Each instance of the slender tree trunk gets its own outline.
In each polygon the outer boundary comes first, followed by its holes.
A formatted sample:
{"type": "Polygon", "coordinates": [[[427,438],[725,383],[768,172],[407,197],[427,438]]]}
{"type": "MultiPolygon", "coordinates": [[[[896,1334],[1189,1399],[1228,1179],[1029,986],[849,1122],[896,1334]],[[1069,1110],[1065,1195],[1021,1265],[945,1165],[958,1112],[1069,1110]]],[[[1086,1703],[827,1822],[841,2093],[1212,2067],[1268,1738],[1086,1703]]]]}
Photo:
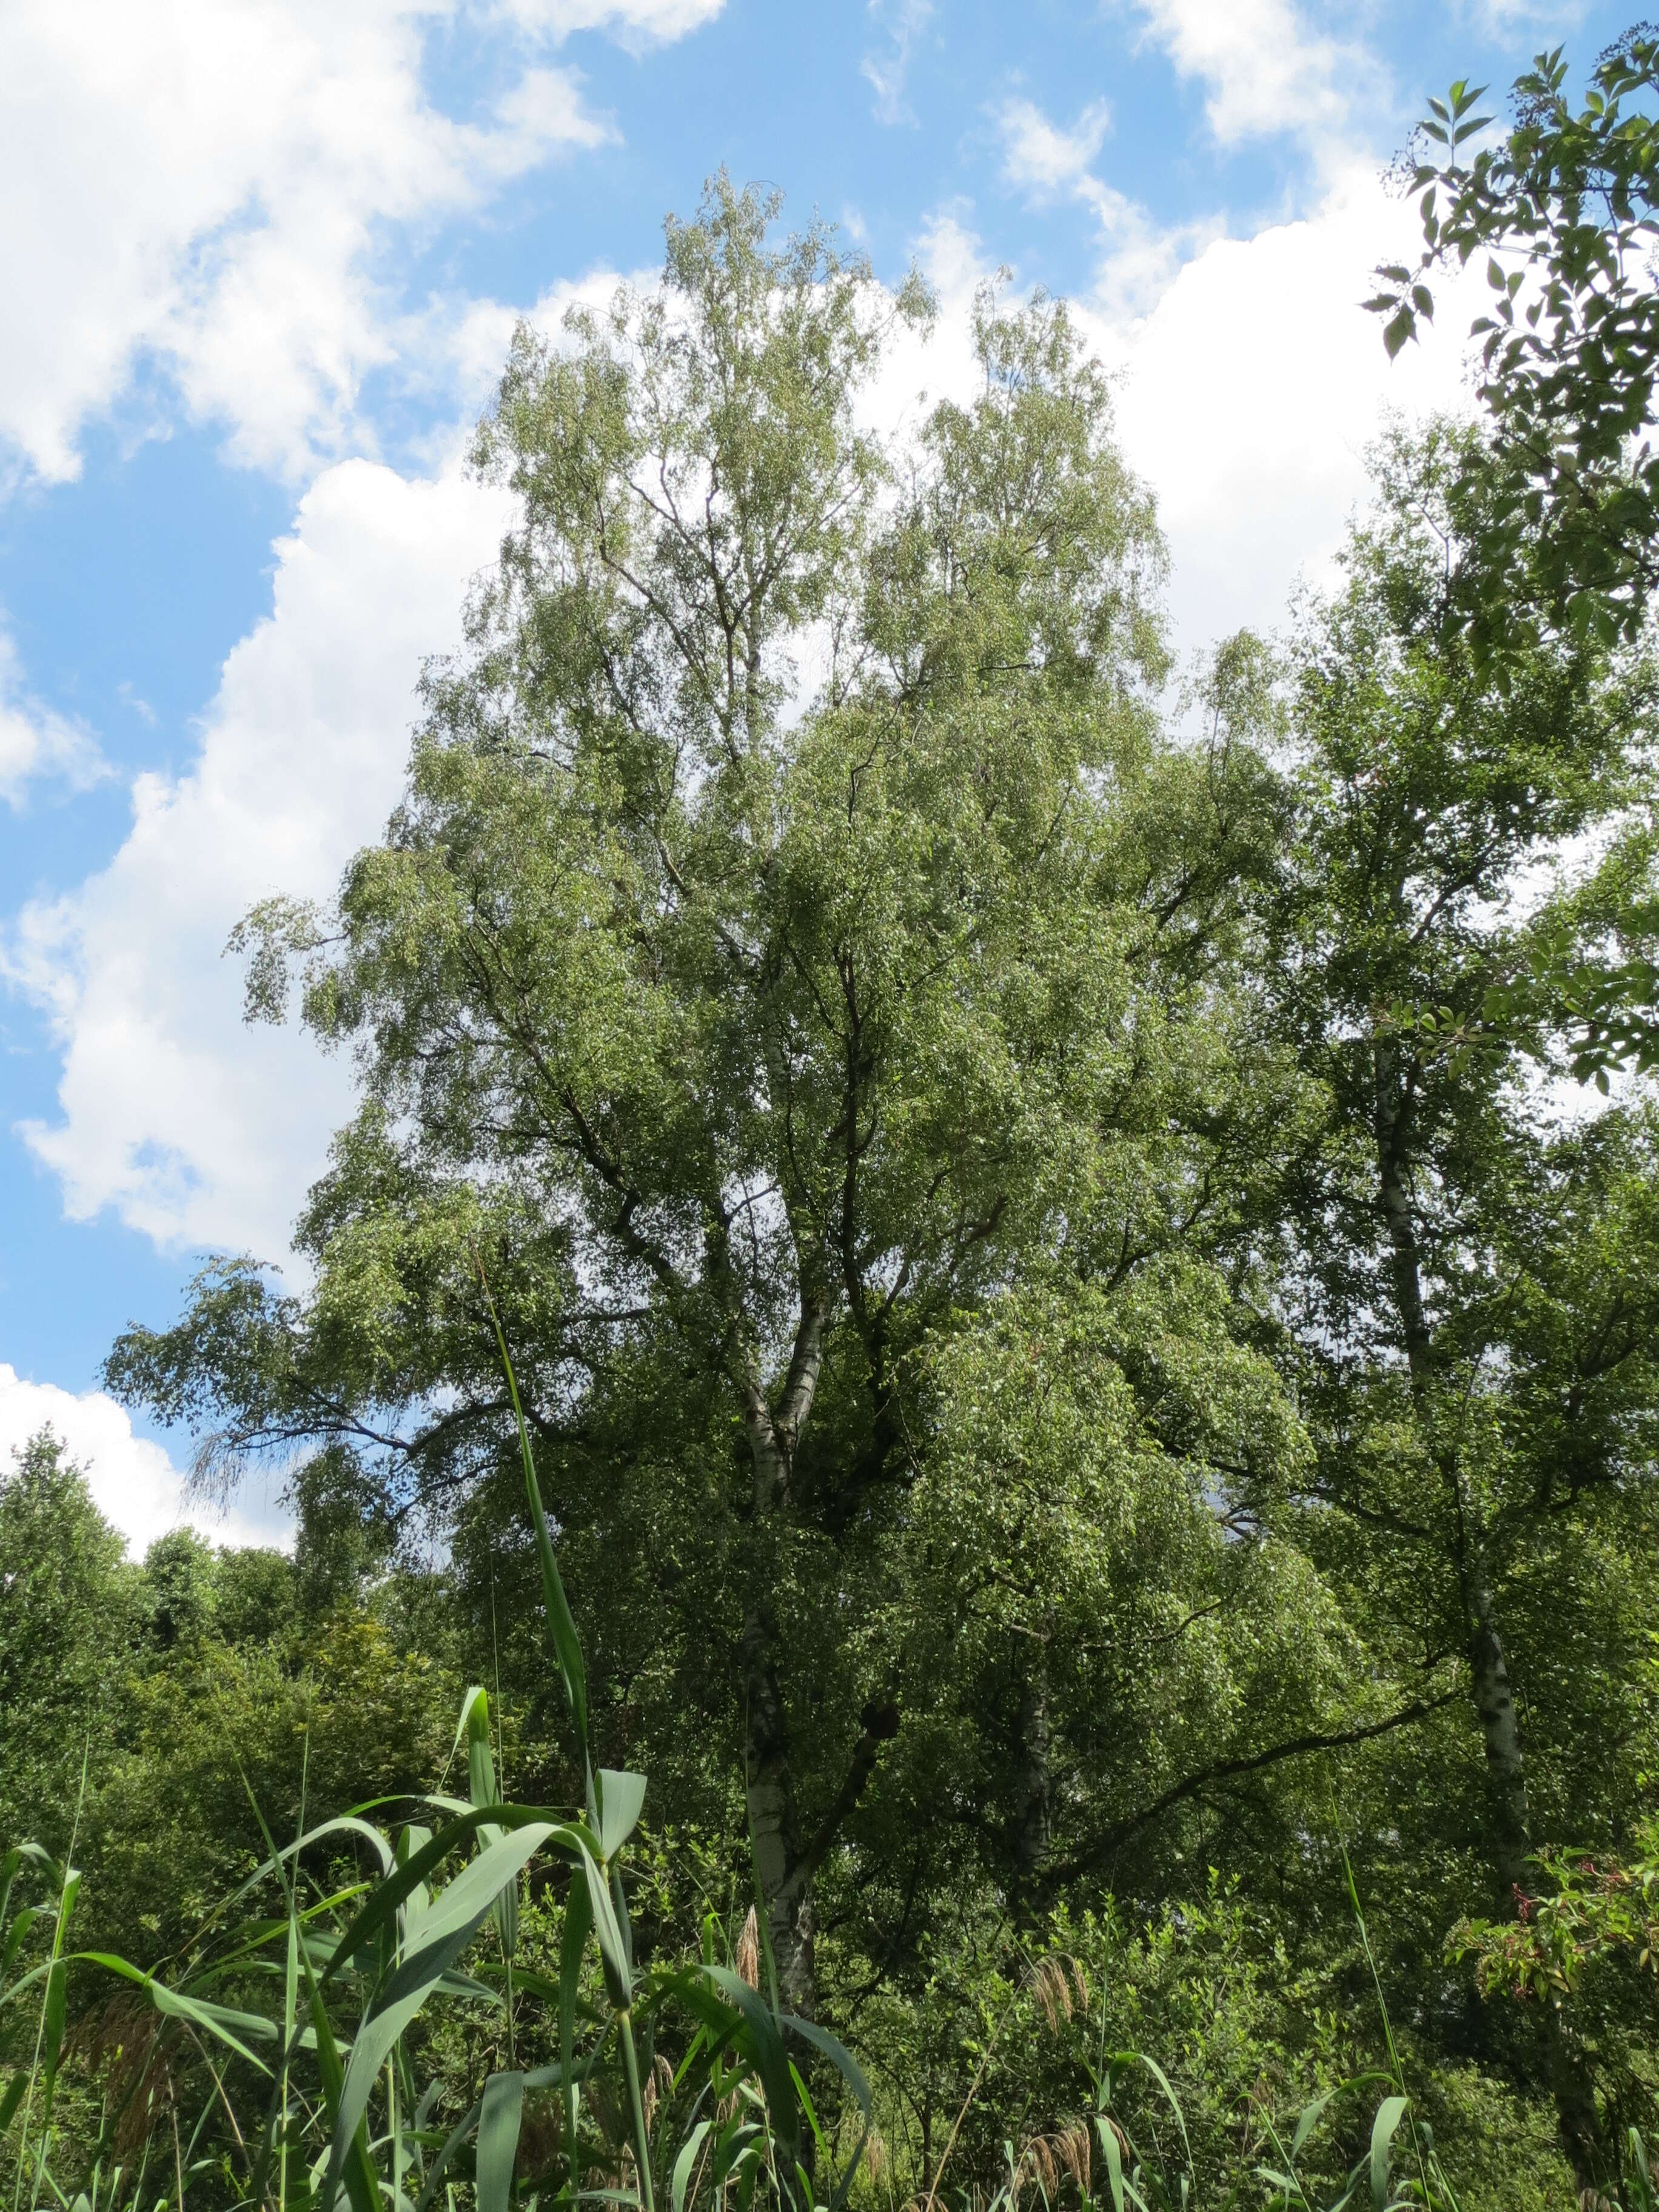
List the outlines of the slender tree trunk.
{"type": "Polygon", "coordinates": [[[754,1521],[749,1557],[741,1655],[746,1713],[745,1790],[757,1869],[783,2008],[811,2020],[816,2000],[811,1882],[797,1816],[792,1749],[779,1668],[780,1637],[775,1602],[777,1542],[788,1490],[788,1459],[778,1431],[763,1403],[751,1406],[747,1425],[754,1468],[754,1521]]]}
{"type": "MultiPolygon", "coordinates": [[[[1390,1270],[1416,1407],[1446,1482],[1457,1533],[1455,1557],[1467,1636],[1473,1702],[1482,1736],[1487,1788],[1486,1847],[1492,1870],[1511,1899],[1525,1894],[1529,1818],[1524,1757],[1486,1555],[1486,1531],[1467,1497],[1454,1450],[1434,1436],[1436,1357],[1422,1294],[1420,1255],[1408,1174],[1404,1085],[1392,1040],[1379,1037],[1374,1047],[1375,1121],[1380,1209],[1389,1241],[1390,1270]]],[[[1546,2035],[1552,2090],[1560,2135],[1582,2191],[1594,2191],[1602,2169],[1600,2122],[1591,2077],[1560,2008],[1549,2014],[1546,2035]]]]}
{"type": "Polygon", "coordinates": [[[1483,1735],[1490,1806],[1489,1827],[1492,1863],[1500,1881],[1512,1888],[1523,1883],[1528,1843],[1528,1812],[1523,1758],[1503,1644],[1496,1625],[1494,1602],[1483,1559],[1476,1557],[1468,1578],[1471,1616],[1470,1661],[1474,1699],[1483,1735]]]}
{"type": "Polygon", "coordinates": [[[1406,1102],[1395,1045],[1383,1036],[1374,1044],[1374,1126],[1377,1159],[1380,1209],[1389,1241],[1391,1279],[1414,1393],[1420,1403],[1425,1396],[1433,1370],[1433,1349],[1422,1297],[1419,1251],[1407,1158],[1406,1102]]]}
{"type": "Polygon", "coordinates": [[[1033,1915],[1052,1852],[1052,1745],[1048,1661],[1048,1633],[1034,1644],[1022,1686],[1018,1721],[1016,1826],[1013,1838],[1014,1880],[1012,1900],[1016,1917],[1023,1922],[1033,1915]]]}
{"type": "Polygon", "coordinates": [[[1425,1407],[1434,1373],[1434,1352],[1422,1294],[1419,1251],[1407,1160],[1407,1102],[1395,1045],[1383,1036],[1374,1046],[1374,1129],[1377,1161],[1379,1206],[1389,1242],[1390,1274],[1414,1396],[1420,1407],[1425,1407]]]}
{"type": "Polygon", "coordinates": [[[1529,1839],[1525,1769],[1519,1731],[1486,1553],[1485,1531],[1468,1504],[1454,1450],[1434,1434],[1437,1359],[1422,1291],[1420,1251],[1408,1170],[1407,1101],[1393,1041],[1382,1036],[1374,1046],[1375,1121],[1380,1209],[1389,1242],[1390,1271],[1415,1406],[1445,1483],[1456,1532],[1455,1553],[1474,1710],[1482,1736],[1488,1787],[1487,1842],[1492,1869],[1507,1889],[1522,1882],[1529,1839]]]}

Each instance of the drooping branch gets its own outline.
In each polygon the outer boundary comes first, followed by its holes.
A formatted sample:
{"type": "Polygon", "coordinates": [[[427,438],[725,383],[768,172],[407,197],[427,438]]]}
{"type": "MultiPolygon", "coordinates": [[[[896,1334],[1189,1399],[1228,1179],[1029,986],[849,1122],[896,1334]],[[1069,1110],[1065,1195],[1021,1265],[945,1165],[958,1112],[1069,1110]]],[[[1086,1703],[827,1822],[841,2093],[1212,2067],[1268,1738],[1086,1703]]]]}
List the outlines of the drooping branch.
{"type": "Polygon", "coordinates": [[[1424,1719],[1451,1703],[1462,1693],[1455,1687],[1431,1699],[1417,1699],[1385,1718],[1343,1731],[1305,1734],[1259,1753],[1215,1762],[1188,1776],[1145,1807],[1115,1824],[1067,1863],[1050,1868],[1046,1884],[1050,1889],[1096,1869],[1134,1834],[1215,1784],[1239,1779],[1295,1758],[1371,1741],[1424,1719]]]}

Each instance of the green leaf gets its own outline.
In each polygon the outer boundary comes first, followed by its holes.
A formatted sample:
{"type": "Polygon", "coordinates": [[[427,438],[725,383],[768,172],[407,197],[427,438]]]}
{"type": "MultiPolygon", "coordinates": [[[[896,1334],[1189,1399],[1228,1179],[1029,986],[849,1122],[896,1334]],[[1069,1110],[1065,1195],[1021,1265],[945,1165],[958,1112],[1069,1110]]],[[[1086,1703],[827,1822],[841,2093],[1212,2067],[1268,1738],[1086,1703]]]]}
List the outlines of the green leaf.
{"type": "Polygon", "coordinates": [[[1107,2169],[1107,2177],[1114,2212],[1124,2212],[1124,2185],[1120,2149],[1115,2128],[1109,2116],[1102,2115],[1097,2119],[1097,2127],[1107,2169]]]}
{"type": "Polygon", "coordinates": [[[1297,2158],[1322,2113],[1340,2092],[1340,2087],[1327,2090],[1304,2107],[1298,2117],[1291,2145],[1291,2156],[1293,2162],[1297,2158]]]}
{"type": "MultiPolygon", "coordinates": [[[[324,1978],[325,1983],[367,1948],[374,1937],[394,1921],[405,1899],[466,1838],[486,1823],[485,1814],[477,1808],[465,1810],[404,1863],[395,1862],[390,1850],[386,1854],[389,1870],[338,1940],[324,1978]]],[[[505,1834],[533,1824],[544,1828],[544,1840],[565,1857],[574,1859],[590,1839],[581,1827],[550,1818],[544,1808],[509,1805],[497,1808],[495,1826],[505,1834]]]]}
{"type": "Polygon", "coordinates": [[[1392,2140],[1406,2112],[1409,2100],[1398,2094],[1382,2100],[1375,2116],[1370,2139],[1369,2172],[1374,2212],[1387,2212],[1392,2140]]]}
{"type": "MultiPolygon", "coordinates": [[[[337,2112],[343,2086],[343,2071],[320,1988],[313,1980],[309,1993],[313,2035],[326,2111],[331,2115],[337,2112]]],[[[380,2212],[380,2187],[369,2157],[366,2124],[360,2119],[350,2137],[349,2152],[343,2161],[343,2179],[353,2212],[380,2212]]],[[[331,2212],[340,2177],[339,2166],[331,2155],[328,2180],[320,2202],[325,2212],[331,2212]]]]}
{"type": "Polygon", "coordinates": [[[29,2076],[27,2068],[19,2068],[3,2093],[0,2093],[0,2136],[3,2136],[14,2119],[28,2087],[29,2076]]]}
{"type": "Polygon", "coordinates": [[[596,1778],[600,1854],[607,1862],[615,1856],[637,1824],[646,1792],[646,1777],[634,1772],[600,1769],[596,1778]]]}
{"type": "Polygon", "coordinates": [[[1167,2075],[1157,2061],[1140,2051],[1130,2051],[1115,2054],[1115,2064],[1121,2060],[1125,2065],[1138,2064],[1150,2073],[1159,2086],[1176,2120],[1181,2136],[1189,2175],[1193,2167],[1192,2154],[1182,2105],[1167,2075]]]}
{"type": "Polygon", "coordinates": [[[50,2100],[61,2051],[66,2018],[67,1963],[62,1957],[53,1961],[47,1979],[43,2013],[42,2034],[42,2072],[45,2096],[50,2100]]]}
{"type": "Polygon", "coordinates": [[[564,2114],[573,2204],[580,2194],[580,2178],[577,2133],[577,2094],[574,2078],[574,2024],[579,1996],[581,1966],[592,1920],[591,1897],[586,1877],[573,1877],[568,1892],[561,1942],[559,2028],[561,2062],[564,2070],[564,2114]]]}
{"type": "Polygon", "coordinates": [[[513,2178],[521,2123],[525,2077],[521,2071],[493,2073],[484,2085],[481,2103],[475,2172],[477,2212],[507,2212],[512,2198],[513,2178]]]}
{"type": "Polygon", "coordinates": [[[544,1606],[556,1660],[571,1710],[584,1765],[587,1763],[587,1719],[585,1668],[580,1642],[554,1554],[535,1468],[528,1430],[523,1414],[506,1338],[491,1302],[490,1313],[507,1379],[519,1437],[526,1495],[533,1526],[543,1585],[544,1606]]]}
{"type": "Polygon", "coordinates": [[[0,1951],[0,1972],[9,1971],[32,1927],[46,1908],[40,1906],[21,1907],[15,1917],[7,1932],[3,1947],[0,1951]]]}
{"type": "Polygon", "coordinates": [[[555,1831],[554,1824],[533,1823],[497,1838],[434,1897],[422,1923],[421,1948],[398,1964],[375,1999],[354,2041],[334,2118],[328,2174],[323,2194],[325,2212],[331,2206],[348,2145],[365,2112],[379,2072],[393,2046],[489,1913],[504,1881],[515,1875],[555,1831]]]}
{"type": "Polygon", "coordinates": [[[756,1991],[728,1968],[712,1965],[702,1967],[704,1976],[738,2009],[749,2028],[754,2055],[773,2128],[791,2166],[797,2161],[799,2148],[799,2118],[790,2078],[789,2064],[776,2020],[756,1991]]]}
{"type": "Polygon", "coordinates": [[[691,2130],[676,2158],[671,2174],[671,2212],[684,2212],[685,2193],[697,2156],[711,2129],[712,2123],[706,2119],[700,2122],[691,2130]]]}
{"type": "MultiPolygon", "coordinates": [[[[490,1720],[488,1696],[480,1686],[469,1688],[463,1704],[460,1726],[467,1740],[470,1798],[474,1808],[494,1808],[501,1800],[489,1734],[490,1720]]],[[[505,1957],[511,1960],[517,1949],[518,1891],[516,1877],[497,1895],[493,1910],[505,1957]]],[[[503,1832],[497,1824],[481,1825],[477,1832],[480,1848],[488,1848],[503,1832]]]]}
{"type": "MultiPolygon", "coordinates": [[[[872,2099],[866,2079],[851,2054],[832,2033],[794,2014],[781,2015],[780,2026],[806,2040],[834,2065],[858,2102],[865,2124],[860,2140],[831,2195],[824,2212],[842,2212],[854,2180],[866,2146],[873,2117],[872,2099]]],[[[790,2072],[816,2135],[819,2133],[818,2124],[804,2082],[792,2064],[790,2072]]]]}
{"type": "Polygon", "coordinates": [[[205,2031],[260,2070],[269,2070],[242,2039],[279,2040],[279,2030],[268,2017],[207,2002],[174,1990],[117,1954],[88,1952],[73,1954],[75,1958],[100,1966],[143,1989],[158,2011],[205,2031]]]}
{"type": "Polygon", "coordinates": [[[592,1923],[598,1940],[608,1996],[616,2009],[624,2009],[631,2001],[631,1960],[627,1942],[615,1911],[602,1868],[592,1855],[584,1850],[580,1856],[580,1865],[587,1893],[592,1923]]]}

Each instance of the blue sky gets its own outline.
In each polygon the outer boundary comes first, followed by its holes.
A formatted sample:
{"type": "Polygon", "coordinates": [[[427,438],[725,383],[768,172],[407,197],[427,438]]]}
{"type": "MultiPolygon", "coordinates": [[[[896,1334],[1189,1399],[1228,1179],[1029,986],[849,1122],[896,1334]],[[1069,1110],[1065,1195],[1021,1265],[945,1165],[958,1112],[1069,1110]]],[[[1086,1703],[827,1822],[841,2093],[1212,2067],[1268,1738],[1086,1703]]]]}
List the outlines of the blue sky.
{"type": "MultiPolygon", "coordinates": [[[[11,0],[0,22],[0,256],[12,301],[0,363],[0,1449],[50,1418],[91,1466],[104,1503],[139,1543],[177,1515],[189,1442],[134,1423],[97,1393],[99,1363],[125,1322],[171,1319],[204,1251],[251,1249],[272,1260],[349,1098],[349,1073],[295,1036],[245,1030],[224,939],[241,910],[272,890],[324,894],[396,799],[420,656],[453,643],[464,581],[490,556],[500,501],[465,477],[460,449],[520,313],[552,321],[574,289],[597,295],[658,260],[664,213],[690,210],[717,164],[841,223],[888,283],[919,261],[945,307],[933,349],[894,373],[938,392],[963,374],[962,326],[974,282],[995,267],[1070,295],[1120,382],[1123,442],[1158,495],[1172,549],[1171,615],[1182,647],[1280,616],[1296,576],[1316,578],[1364,484],[1362,451],[1385,408],[1457,404],[1462,357],[1455,328],[1392,373],[1356,300],[1407,234],[1378,176],[1428,95],[1460,73],[1504,85],[1539,46],[1561,40],[1583,61],[1623,27],[1623,11],[1536,12],[1511,5],[1296,7],[1288,0],[11,0]]],[[[270,1485],[228,1530],[273,1523],[270,1485]]]]}

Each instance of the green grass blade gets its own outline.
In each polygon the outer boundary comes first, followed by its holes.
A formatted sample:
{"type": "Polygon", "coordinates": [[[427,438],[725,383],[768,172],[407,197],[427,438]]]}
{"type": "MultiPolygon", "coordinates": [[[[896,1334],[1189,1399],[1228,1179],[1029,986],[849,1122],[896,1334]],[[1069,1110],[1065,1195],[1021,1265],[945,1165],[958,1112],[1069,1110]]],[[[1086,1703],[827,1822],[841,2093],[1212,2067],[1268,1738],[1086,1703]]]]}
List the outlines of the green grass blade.
{"type": "Polygon", "coordinates": [[[556,1662],[567,1693],[584,1769],[588,1768],[588,1726],[585,1667],[579,1638],[560,1575],[547,1524],[530,1440],[506,1339],[485,1282],[484,1291],[507,1380],[520,1443],[526,1497],[532,1519],[542,1579],[547,1620],[556,1662]]]}
{"type": "Polygon", "coordinates": [[[685,2193],[699,2153],[710,2131],[712,2122],[705,2119],[697,2123],[686,2137],[676,2158],[671,2177],[671,2212],[684,2212],[685,2193]]]}
{"type": "Polygon", "coordinates": [[[365,2113],[380,2071],[392,2047],[487,1917],[505,1877],[515,1876],[553,1831],[552,1824],[535,1823],[496,1839],[433,1899],[423,1920],[422,1948],[398,1965],[377,1996],[354,2041],[334,2114],[328,2179],[324,2191],[325,2212],[331,2206],[350,2142],[365,2113]]]}
{"type": "MultiPolygon", "coordinates": [[[[781,2025],[802,2038],[831,2062],[853,2094],[860,2107],[864,2124],[859,2142],[831,2194],[826,2212],[842,2212],[862,2160],[872,2122],[872,2097],[867,2081],[851,2054],[834,2034],[813,2023],[794,2015],[783,2015],[781,2025]]],[[[792,2066],[791,2071],[815,2132],[823,2140],[805,2086],[792,2066]]]]}
{"type": "Polygon", "coordinates": [[[596,1777],[596,1799],[599,1815],[599,1832],[601,1856],[607,1862],[616,1856],[637,1825],[647,1789],[646,1777],[634,1772],[600,1769],[596,1777]]]}
{"type": "MultiPolygon", "coordinates": [[[[405,1898],[464,1841],[489,1822],[486,1814],[475,1808],[463,1811],[404,1863],[394,1863],[339,1938],[324,1979],[328,1980],[394,1919],[405,1898]]],[[[586,1830],[561,1820],[542,1808],[505,1806],[494,1808],[494,1822],[505,1834],[534,1824],[543,1829],[543,1845],[573,1859],[593,1840],[586,1830]]]]}
{"type": "Polygon", "coordinates": [[[592,1923],[598,1940],[608,1994],[614,2008],[625,2009],[632,2001],[631,1960],[623,1928],[618,1920],[602,1868],[591,1853],[583,1849],[580,1858],[588,1896],[592,1923]]]}
{"type": "MultiPolygon", "coordinates": [[[[353,2212],[380,2212],[380,2188],[368,2152],[366,2125],[360,2118],[350,2136],[349,2154],[340,2161],[331,2154],[328,2172],[320,2200],[321,2212],[331,2212],[342,2178],[353,2212]]],[[[343,2087],[343,2070],[319,1985],[313,1979],[308,1992],[315,2046],[326,2110],[337,2112],[343,2087]]]]}
{"type": "Polygon", "coordinates": [[[1124,2212],[1124,2185],[1121,2153],[1115,2130],[1109,2117],[1102,2114],[1097,2122],[1097,2130],[1107,2169],[1108,2184],[1114,2212],[1124,2212]]]}
{"type": "MultiPolygon", "coordinates": [[[[469,1689],[463,1705],[460,1725],[467,1741],[470,1800],[474,1808],[493,1808],[501,1802],[490,1736],[490,1715],[487,1692],[479,1686],[469,1689]]],[[[518,1922],[518,1893],[516,1879],[500,1892],[493,1908],[505,1960],[511,1962],[517,1948],[518,1922]]],[[[479,1826],[478,1837],[481,1846],[487,1848],[501,1832],[494,1823],[479,1826]]]]}
{"type": "Polygon", "coordinates": [[[3,2136],[10,2126],[28,2087],[28,2074],[27,2069],[20,2067],[3,2093],[0,2093],[0,2137],[3,2136]]]}

